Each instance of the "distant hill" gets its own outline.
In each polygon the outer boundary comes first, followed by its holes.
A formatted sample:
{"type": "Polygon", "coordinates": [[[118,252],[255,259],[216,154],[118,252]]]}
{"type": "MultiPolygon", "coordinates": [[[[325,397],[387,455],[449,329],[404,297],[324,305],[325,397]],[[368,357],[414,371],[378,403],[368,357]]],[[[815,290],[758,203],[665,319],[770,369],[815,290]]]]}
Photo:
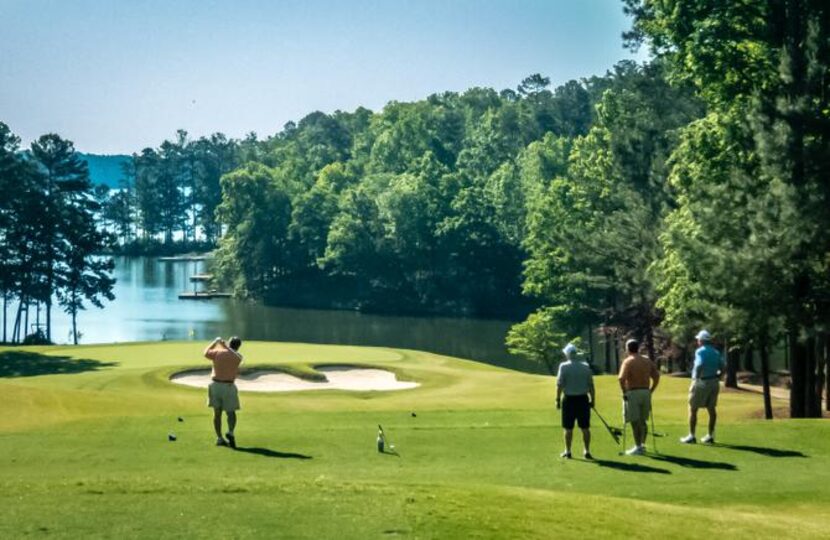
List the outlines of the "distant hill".
{"type": "Polygon", "coordinates": [[[119,188],[119,182],[123,175],[122,169],[122,165],[132,158],[128,155],[100,155],[79,153],[79,157],[87,162],[91,180],[93,184],[104,184],[111,188],[119,188]]]}

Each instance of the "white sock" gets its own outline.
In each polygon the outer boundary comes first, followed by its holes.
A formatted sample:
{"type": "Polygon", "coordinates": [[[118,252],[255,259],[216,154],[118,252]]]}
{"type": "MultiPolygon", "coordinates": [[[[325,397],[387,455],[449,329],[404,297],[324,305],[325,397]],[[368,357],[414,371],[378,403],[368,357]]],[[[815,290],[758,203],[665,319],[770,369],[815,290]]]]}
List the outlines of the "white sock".
{"type": "Polygon", "coordinates": [[[227,435],[232,436],[234,436],[234,434],[233,430],[229,430],[227,433],[227,435]]]}

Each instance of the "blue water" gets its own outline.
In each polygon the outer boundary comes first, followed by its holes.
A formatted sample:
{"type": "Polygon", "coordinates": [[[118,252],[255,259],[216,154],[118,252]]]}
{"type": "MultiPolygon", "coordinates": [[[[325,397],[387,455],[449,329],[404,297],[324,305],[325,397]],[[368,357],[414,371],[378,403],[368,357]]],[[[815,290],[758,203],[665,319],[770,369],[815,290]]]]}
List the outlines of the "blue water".
{"type": "MultiPolygon", "coordinates": [[[[235,333],[244,339],[378,346],[418,349],[510,367],[533,369],[529,363],[508,353],[504,345],[504,337],[511,323],[507,321],[436,317],[401,317],[365,314],[349,311],[280,308],[230,299],[198,300],[179,300],[178,293],[195,289],[188,279],[191,275],[208,271],[206,262],[180,261],[169,262],[150,257],[120,257],[115,260],[115,300],[105,304],[104,310],[91,307],[79,314],[80,343],[97,343],[164,340],[206,340],[218,335],[227,336],[235,333]]],[[[71,318],[57,310],[53,315],[53,342],[70,343],[71,318]]],[[[35,322],[32,308],[30,324],[35,322]]]]}

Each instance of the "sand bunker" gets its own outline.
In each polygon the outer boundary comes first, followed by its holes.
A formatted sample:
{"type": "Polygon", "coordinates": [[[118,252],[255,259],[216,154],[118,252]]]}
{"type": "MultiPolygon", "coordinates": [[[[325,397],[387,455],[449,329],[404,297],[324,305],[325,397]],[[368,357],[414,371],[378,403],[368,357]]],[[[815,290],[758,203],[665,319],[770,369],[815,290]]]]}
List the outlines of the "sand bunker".
{"type": "MultiPolygon", "coordinates": [[[[252,371],[241,375],[235,382],[239,390],[257,392],[283,392],[336,389],[354,391],[386,391],[410,389],[419,386],[417,382],[398,381],[394,373],[381,369],[333,366],[316,368],[318,372],[324,374],[327,380],[318,382],[303,379],[281,372],[270,370],[252,371]]],[[[187,371],[173,375],[170,380],[175,383],[196,387],[205,388],[211,383],[210,370],[187,371]]]]}

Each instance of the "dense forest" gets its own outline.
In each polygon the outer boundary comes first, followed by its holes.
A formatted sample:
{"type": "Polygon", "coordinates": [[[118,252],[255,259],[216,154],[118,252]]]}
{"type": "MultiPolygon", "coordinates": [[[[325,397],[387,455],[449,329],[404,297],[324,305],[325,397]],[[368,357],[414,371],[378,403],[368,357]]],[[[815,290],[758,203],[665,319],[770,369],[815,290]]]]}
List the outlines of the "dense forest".
{"type": "Polygon", "coordinates": [[[526,312],[529,302],[520,294],[529,210],[558,170],[564,166],[572,139],[585,134],[595,119],[595,105],[606,88],[650,77],[641,67],[626,63],[610,76],[583,82],[573,81],[551,91],[548,79],[538,75],[529,77],[515,90],[472,89],[465,92],[436,94],[416,103],[390,103],[377,114],[361,108],[353,112],[312,113],[261,144],[260,157],[222,178],[222,200],[216,214],[226,228],[217,257],[217,274],[239,294],[281,303],[316,303],[321,299],[339,306],[389,312],[434,312],[502,316],[526,312]]]}
{"type": "Polygon", "coordinates": [[[577,336],[600,343],[607,372],[623,338],[641,337],[650,357],[671,369],[684,369],[692,353],[694,332],[704,326],[715,333],[728,356],[728,384],[733,385],[741,357],[754,369],[757,354],[766,387],[770,350],[785,344],[792,378],[791,415],[819,416],[830,354],[830,109],[827,74],[830,67],[830,5],[804,0],[693,2],[622,1],[634,24],[625,38],[630,47],[649,47],[652,60],[644,64],[621,62],[606,74],[551,87],[548,77],[531,74],[514,89],[473,88],[462,93],[444,92],[411,103],[389,102],[381,111],[314,112],[269,137],[234,140],[219,134],[194,140],[181,130],[174,139],[132,155],[125,165],[121,189],[96,191],[99,217],[118,238],[117,250],[145,252],[172,246],[217,248],[214,269],[217,281],[240,297],[284,305],[323,306],[400,313],[445,313],[522,319],[506,337],[509,349],[554,370],[562,344],[577,336]]]}
{"type": "Polygon", "coordinates": [[[173,140],[166,140],[157,148],[146,148],[123,161],[116,189],[96,185],[96,194],[101,205],[100,220],[114,236],[115,241],[110,247],[115,253],[136,254],[155,254],[214,249],[220,233],[220,226],[216,218],[216,208],[221,200],[220,178],[256,154],[257,141],[253,135],[242,141],[231,139],[220,133],[192,141],[184,130],[179,130],[173,140]]]}
{"type": "MultiPolygon", "coordinates": [[[[574,335],[603,338],[608,370],[617,337],[640,336],[653,359],[683,365],[691,353],[693,330],[706,326],[718,335],[729,359],[728,384],[734,385],[739,357],[758,351],[766,387],[771,346],[785,339],[792,378],[791,416],[819,416],[827,369],[830,310],[830,188],[827,173],[830,156],[830,108],[827,75],[830,64],[829,6],[809,1],[683,3],[625,0],[634,22],[627,44],[650,47],[654,60],[647,65],[620,64],[605,77],[570,82],[550,91],[545,77],[531,75],[514,90],[473,89],[461,94],[438,94],[416,103],[389,103],[381,112],[314,113],[264,142],[258,157],[222,178],[222,201],[216,212],[226,231],[220,243],[217,265],[220,277],[238,293],[281,303],[317,293],[373,309],[443,311],[502,316],[532,306],[534,311],[506,338],[511,349],[553,368],[561,345],[574,335]]],[[[772,415],[767,392],[766,414],[772,415]]]]}

